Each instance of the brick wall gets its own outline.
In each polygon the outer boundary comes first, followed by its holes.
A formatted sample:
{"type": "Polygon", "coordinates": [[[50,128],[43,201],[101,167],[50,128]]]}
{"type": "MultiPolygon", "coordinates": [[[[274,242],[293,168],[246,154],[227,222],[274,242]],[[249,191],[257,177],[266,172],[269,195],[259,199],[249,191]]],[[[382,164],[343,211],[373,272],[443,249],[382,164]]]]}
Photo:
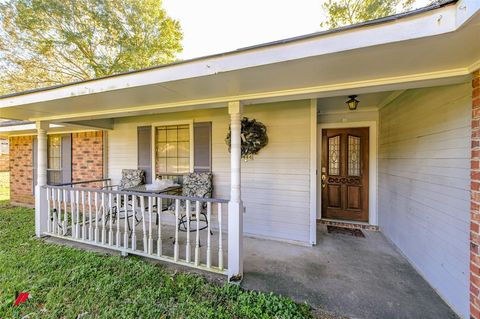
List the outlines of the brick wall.
{"type": "MultiPolygon", "coordinates": [[[[34,205],[33,191],[32,187],[33,183],[32,177],[33,136],[26,136],[22,137],[10,137],[10,160],[11,174],[10,184],[11,188],[10,193],[11,201],[13,204],[34,205]]],[[[103,178],[103,133],[101,132],[90,132],[72,133],[72,181],[99,179],[103,178]]]]}
{"type": "Polygon", "coordinates": [[[473,73],[472,88],[472,125],[471,156],[471,203],[470,246],[470,316],[474,319],[480,319],[480,70],[473,73]]]}
{"type": "Polygon", "coordinates": [[[92,132],[72,133],[72,181],[103,179],[103,131],[98,131],[96,132],[92,132]]]}
{"type": "Polygon", "coordinates": [[[12,203],[31,205],[34,205],[32,172],[32,156],[33,136],[23,136],[21,137],[12,137],[9,139],[10,157],[10,199],[12,203]]]}

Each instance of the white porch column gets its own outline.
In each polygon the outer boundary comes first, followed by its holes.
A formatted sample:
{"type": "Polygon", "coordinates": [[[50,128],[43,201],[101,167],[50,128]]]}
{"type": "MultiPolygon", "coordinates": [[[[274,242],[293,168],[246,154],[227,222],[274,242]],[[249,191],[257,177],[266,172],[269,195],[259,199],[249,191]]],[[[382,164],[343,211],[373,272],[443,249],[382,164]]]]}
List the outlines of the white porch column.
{"type": "Polygon", "coordinates": [[[46,190],[41,188],[43,186],[47,184],[47,132],[49,125],[45,122],[36,122],[37,132],[37,166],[36,170],[37,174],[37,184],[35,187],[35,232],[37,237],[42,236],[47,230],[47,209],[46,190]]]}
{"type": "Polygon", "coordinates": [[[243,278],[243,206],[241,198],[241,130],[242,108],[240,101],[236,101],[228,103],[228,108],[230,116],[231,138],[231,190],[230,201],[228,205],[228,280],[232,282],[239,281],[243,278]]]}

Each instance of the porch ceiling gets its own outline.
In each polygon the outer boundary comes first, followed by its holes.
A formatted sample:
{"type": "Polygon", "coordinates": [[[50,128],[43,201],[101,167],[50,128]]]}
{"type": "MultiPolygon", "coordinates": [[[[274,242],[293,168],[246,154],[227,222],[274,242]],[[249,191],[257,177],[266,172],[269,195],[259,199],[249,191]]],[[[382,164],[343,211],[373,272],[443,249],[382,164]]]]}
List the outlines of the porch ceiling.
{"type": "Polygon", "coordinates": [[[8,97],[0,98],[0,118],[29,120],[73,121],[116,117],[206,107],[220,107],[230,100],[243,100],[246,104],[279,100],[334,96],[396,90],[463,82],[468,80],[472,71],[480,66],[480,17],[478,5],[472,2],[467,9],[459,9],[461,3],[391,22],[304,39],[289,43],[251,49],[128,74],[8,97]],[[459,17],[461,10],[472,10],[469,17],[459,17]]]}

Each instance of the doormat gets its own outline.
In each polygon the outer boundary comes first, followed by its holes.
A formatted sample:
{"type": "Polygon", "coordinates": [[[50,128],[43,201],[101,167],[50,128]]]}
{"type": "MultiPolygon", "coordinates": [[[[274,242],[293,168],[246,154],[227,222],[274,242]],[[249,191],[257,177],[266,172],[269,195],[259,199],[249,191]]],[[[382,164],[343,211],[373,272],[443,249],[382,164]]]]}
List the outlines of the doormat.
{"type": "Polygon", "coordinates": [[[342,227],[334,226],[327,226],[327,229],[328,233],[340,234],[349,235],[351,236],[365,238],[365,236],[361,230],[359,229],[354,229],[342,227]]]}

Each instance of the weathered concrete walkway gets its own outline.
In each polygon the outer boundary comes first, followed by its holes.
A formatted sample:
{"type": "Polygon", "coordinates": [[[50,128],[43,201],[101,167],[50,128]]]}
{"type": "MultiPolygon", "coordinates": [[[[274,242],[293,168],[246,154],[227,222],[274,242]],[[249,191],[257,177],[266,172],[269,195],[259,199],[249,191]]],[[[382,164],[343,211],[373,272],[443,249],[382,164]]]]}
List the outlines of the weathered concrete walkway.
{"type": "MultiPolygon", "coordinates": [[[[276,241],[245,237],[245,255],[243,288],[275,293],[288,296],[299,302],[306,302],[316,309],[323,309],[327,314],[319,310],[320,318],[337,318],[337,316],[367,319],[437,319],[458,318],[448,306],[408,262],[381,233],[364,231],[366,238],[359,238],[346,235],[327,233],[325,225],[318,225],[317,246],[307,247],[276,241]],[[329,317],[328,312],[337,315],[329,317]]],[[[173,257],[174,226],[163,225],[164,253],[173,257]]],[[[211,280],[223,282],[227,277],[203,272],[177,265],[159,262],[173,268],[180,268],[190,272],[199,272],[211,280]]],[[[112,252],[108,250],[68,241],[68,245],[95,251],[112,252]]],[[[217,259],[218,241],[216,232],[212,238],[212,259],[217,259]]],[[[180,258],[184,258],[185,233],[181,231],[179,241],[181,245],[180,258]]],[[[138,250],[142,247],[142,236],[138,232],[137,237],[138,250]]],[[[202,243],[206,242],[206,231],[200,233],[202,243]]],[[[227,248],[227,238],[226,233],[223,237],[223,246],[227,248]]],[[[227,254],[223,263],[227,264],[227,254]]]]}
{"type": "Polygon", "coordinates": [[[245,243],[246,256],[245,265],[245,275],[242,288],[272,292],[288,296],[300,302],[306,301],[314,307],[319,307],[336,314],[353,318],[411,319],[433,319],[458,318],[455,314],[408,262],[384,237],[380,232],[363,231],[367,238],[361,238],[345,235],[327,233],[324,225],[318,225],[318,245],[314,247],[303,247],[274,241],[246,238],[245,243]]]}

